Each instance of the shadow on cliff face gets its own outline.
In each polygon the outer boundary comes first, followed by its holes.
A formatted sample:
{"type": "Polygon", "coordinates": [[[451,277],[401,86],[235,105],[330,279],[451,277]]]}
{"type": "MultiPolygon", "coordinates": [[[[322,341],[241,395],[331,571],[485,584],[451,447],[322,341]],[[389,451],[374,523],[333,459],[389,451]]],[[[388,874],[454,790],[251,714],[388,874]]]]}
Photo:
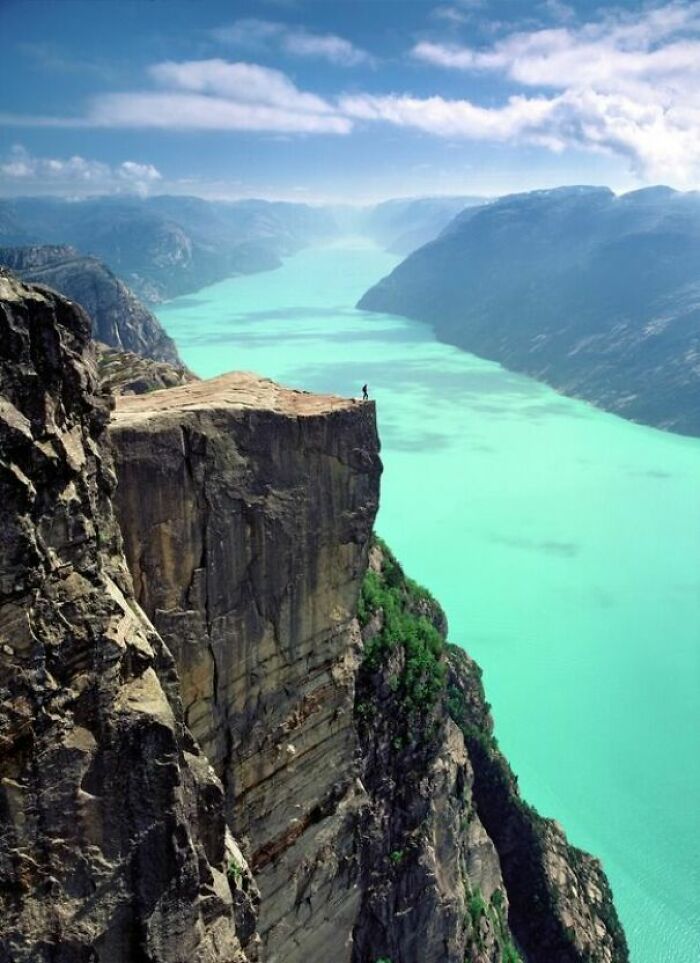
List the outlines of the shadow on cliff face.
{"type": "Polygon", "coordinates": [[[254,933],[238,924],[245,908],[254,914],[255,887],[242,860],[239,877],[251,883],[245,896],[225,872],[235,847],[225,825],[223,789],[185,726],[178,679],[170,652],[136,603],[111,502],[115,479],[106,433],[111,401],[100,389],[90,336],[90,320],[80,308],[47,289],[24,286],[0,270],[0,526],[0,627],[0,723],[3,777],[0,796],[0,959],[19,963],[101,960],[177,963],[185,959],[210,963],[222,959],[245,963],[256,958],[254,933]],[[251,939],[250,957],[241,945],[251,939]]]}

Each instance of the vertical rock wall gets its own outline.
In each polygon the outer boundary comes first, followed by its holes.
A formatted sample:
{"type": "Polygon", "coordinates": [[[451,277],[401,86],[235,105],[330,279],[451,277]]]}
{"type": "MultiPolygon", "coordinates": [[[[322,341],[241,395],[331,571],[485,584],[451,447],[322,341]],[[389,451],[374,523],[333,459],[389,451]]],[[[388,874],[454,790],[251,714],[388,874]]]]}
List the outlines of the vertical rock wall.
{"type": "Polygon", "coordinates": [[[98,392],[86,314],[57,295],[22,285],[0,270],[0,959],[5,963],[213,963],[257,960],[252,883],[225,825],[222,787],[185,727],[174,665],[167,649],[135,603],[110,500],[115,475],[103,442],[110,408],[98,392]]]}
{"type": "Polygon", "coordinates": [[[228,817],[236,836],[245,840],[262,897],[259,925],[268,960],[350,960],[352,949],[350,938],[359,903],[355,816],[366,797],[357,777],[357,744],[352,715],[360,639],[354,616],[378,500],[380,470],[374,406],[290,391],[249,375],[234,375],[138,398],[120,398],[112,429],[119,479],[117,506],[139,601],[171,647],[178,665],[187,721],[226,787],[228,817]]]}

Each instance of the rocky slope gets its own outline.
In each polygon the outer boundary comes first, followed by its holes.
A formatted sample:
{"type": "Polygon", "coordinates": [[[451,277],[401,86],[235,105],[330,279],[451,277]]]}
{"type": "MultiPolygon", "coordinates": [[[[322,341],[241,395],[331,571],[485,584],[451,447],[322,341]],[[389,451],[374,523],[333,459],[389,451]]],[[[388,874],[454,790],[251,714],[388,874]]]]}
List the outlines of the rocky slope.
{"type": "Polygon", "coordinates": [[[238,963],[258,958],[254,921],[255,889],[244,862],[226,827],[222,786],[186,728],[176,672],[170,653],[136,604],[110,501],[115,479],[104,436],[110,406],[99,392],[86,313],[49,291],[25,286],[0,270],[0,618],[0,959],[5,963],[84,963],[88,961],[238,963]]]}
{"type": "Polygon", "coordinates": [[[363,780],[371,800],[363,818],[361,836],[363,905],[355,928],[355,963],[381,958],[406,963],[433,961],[488,963],[609,963],[628,960],[626,941],[615,911],[608,882],[598,861],[570,846],[558,824],[542,818],[520,798],[516,780],[497,747],[478,667],[463,650],[446,644],[447,623],[439,605],[407,576],[381,541],[372,550],[358,609],[365,645],[355,698],[363,780]]]}
{"type": "Polygon", "coordinates": [[[700,195],[653,188],[616,197],[606,188],[563,188],[506,197],[484,207],[465,210],[437,239],[414,253],[360,300],[360,307],[396,313],[432,323],[439,338],[543,380],[565,393],[582,398],[631,419],[689,434],[700,434],[700,195]]]}
{"type": "Polygon", "coordinates": [[[445,645],[446,621],[435,601],[408,580],[384,546],[369,547],[378,496],[379,467],[373,405],[289,391],[247,375],[233,375],[165,392],[119,400],[112,430],[119,478],[117,506],[139,601],[171,646],[179,669],[187,720],[226,788],[228,820],[245,847],[261,891],[260,932],[268,962],[312,959],[404,963],[517,963],[520,946],[534,963],[625,963],[628,952],[599,863],[569,847],[561,831],[526,807],[492,737],[491,723],[473,662],[445,645]]]}
{"type": "Polygon", "coordinates": [[[11,247],[0,248],[0,262],[26,281],[48,287],[78,303],[87,311],[93,322],[93,338],[121,351],[127,351],[177,366],[182,366],[174,343],[165,332],[156,317],[144,307],[127,287],[102,263],[94,257],[82,257],[70,246],[46,246],[11,247]]]}
{"type": "Polygon", "coordinates": [[[199,380],[194,374],[182,366],[154,360],[131,352],[123,352],[97,342],[95,346],[96,350],[98,375],[101,385],[108,391],[115,395],[126,394],[141,394],[162,389],[175,387],[199,380]]]}

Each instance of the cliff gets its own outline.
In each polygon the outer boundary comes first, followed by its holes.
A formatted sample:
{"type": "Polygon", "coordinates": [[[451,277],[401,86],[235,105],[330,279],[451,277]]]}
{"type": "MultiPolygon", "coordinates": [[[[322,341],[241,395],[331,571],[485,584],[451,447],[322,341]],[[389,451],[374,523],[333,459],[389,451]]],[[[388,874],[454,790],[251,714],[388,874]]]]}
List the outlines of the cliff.
{"type": "Polygon", "coordinates": [[[226,828],[222,786],[186,728],[175,668],[170,653],[136,604],[110,501],[115,479],[105,437],[110,405],[99,393],[87,314],[52,292],[25,286],[0,270],[0,640],[0,959],[9,963],[82,963],[87,960],[162,963],[244,961],[257,958],[253,919],[255,891],[242,857],[226,828]]]}
{"type": "Polygon", "coordinates": [[[374,543],[357,613],[363,627],[364,653],[358,680],[356,706],[362,777],[371,798],[361,832],[363,907],[355,928],[356,963],[382,958],[405,963],[463,963],[519,963],[624,963],[629,959],[626,941],[615,910],[609,885],[599,861],[569,845],[559,825],[541,817],[520,798],[516,778],[498,749],[478,667],[461,648],[446,644],[447,622],[439,606],[427,592],[408,578],[384,543],[374,543]]]}
{"type": "Polygon", "coordinates": [[[359,307],[403,315],[432,324],[438,338],[542,380],[559,390],[636,421],[692,435],[700,435],[700,275],[697,253],[700,236],[700,199],[695,192],[681,193],[665,188],[651,188],[616,197],[607,188],[579,187],[508,196],[482,207],[464,210],[436,239],[413,253],[359,301],[359,307]]]}
{"type": "Polygon", "coordinates": [[[87,314],[49,290],[29,287],[0,271],[0,757],[0,961],[6,963],[304,963],[308,960],[379,963],[628,963],[625,941],[600,863],[569,846],[560,827],[540,817],[519,798],[516,780],[497,747],[477,668],[464,652],[446,645],[446,619],[435,599],[405,576],[389,549],[372,537],[381,471],[374,405],[283,388],[244,373],[118,399],[110,432],[116,453],[114,465],[106,433],[111,403],[99,383],[87,314]]]}
{"type": "Polygon", "coordinates": [[[178,664],[187,721],[225,786],[229,824],[245,843],[262,897],[259,926],[269,960],[349,958],[351,932],[359,898],[353,816],[365,797],[357,781],[352,706],[361,639],[353,617],[378,501],[380,467],[373,405],[291,391],[249,375],[234,375],[151,395],[119,399],[112,429],[119,479],[117,506],[139,601],[169,642],[178,664]]]}
{"type": "Polygon", "coordinates": [[[73,248],[64,245],[48,246],[10,247],[0,248],[0,265],[4,265],[27,282],[48,287],[76,302],[87,311],[93,322],[93,338],[113,348],[142,355],[158,361],[182,367],[174,342],[166,333],[155,316],[143,306],[122,281],[108,268],[96,258],[82,256],[73,248]]]}
{"type": "Polygon", "coordinates": [[[628,952],[599,863],[570,847],[555,824],[543,820],[520,800],[515,779],[498,752],[475,667],[460,651],[446,647],[446,622],[438,605],[405,576],[387,548],[370,540],[378,499],[379,467],[373,405],[285,390],[249,375],[231,375],[187,387],[119,401],[112,429],[119,479],[117,506],[139,601],[169,643],[178,666],[187,720],[226,788],[227,817],[249,858],[261,891],[260,932],[268,962],[310,959],[405,963],[516,963],[520,946],[534,963],[625,963],[628,952]]]}

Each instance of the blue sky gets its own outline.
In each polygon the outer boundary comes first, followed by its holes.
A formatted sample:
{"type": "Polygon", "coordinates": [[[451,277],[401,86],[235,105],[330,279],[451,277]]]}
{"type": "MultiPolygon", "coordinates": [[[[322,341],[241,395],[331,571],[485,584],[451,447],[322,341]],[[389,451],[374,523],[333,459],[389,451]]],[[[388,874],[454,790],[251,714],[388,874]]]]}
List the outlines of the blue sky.
{"type": "Polygon", "coordinates": [[[263,0],[252,2],[145,0],[0,0],[3,55],[0,65],[0,195],[53,193],[71,196],[108,192],[190,193],[214,197],[264,196],[305,200],[372,200],[401,195],[465,193],[491,195],[571,183],[603,183],[619,190],[661,182],[688,189],[700,183],[700,2],[600,4],[581,0],[263,0]]]}

